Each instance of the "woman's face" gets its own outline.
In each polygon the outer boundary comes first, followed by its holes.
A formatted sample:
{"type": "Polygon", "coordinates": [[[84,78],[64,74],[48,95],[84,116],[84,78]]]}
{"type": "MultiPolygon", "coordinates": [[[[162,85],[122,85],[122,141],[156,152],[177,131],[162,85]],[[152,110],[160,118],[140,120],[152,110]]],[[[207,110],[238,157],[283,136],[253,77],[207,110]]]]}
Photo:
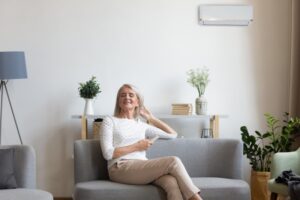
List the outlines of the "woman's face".
{"type": "Polygon", "coordinates": [[[127,87],[125,87],[121,89],[120,94],[118,101],[119,107],[120,107],[122,111],[134,110],[135,108],[139,106],[139,99],[137,97],[136,93],[131,89],[127,87]]]}

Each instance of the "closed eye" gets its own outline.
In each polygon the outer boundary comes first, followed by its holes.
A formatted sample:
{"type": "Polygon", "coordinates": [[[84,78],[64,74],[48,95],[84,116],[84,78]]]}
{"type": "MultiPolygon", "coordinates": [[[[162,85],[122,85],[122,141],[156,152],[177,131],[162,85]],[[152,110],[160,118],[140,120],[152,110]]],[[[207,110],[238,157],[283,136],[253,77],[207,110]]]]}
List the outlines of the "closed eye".
{"type": "Polygon", "coordinates": [[[130,97],[135,97],[135,93],[121,93],[120,97],[126,97],[128,95],[130,97]]]}

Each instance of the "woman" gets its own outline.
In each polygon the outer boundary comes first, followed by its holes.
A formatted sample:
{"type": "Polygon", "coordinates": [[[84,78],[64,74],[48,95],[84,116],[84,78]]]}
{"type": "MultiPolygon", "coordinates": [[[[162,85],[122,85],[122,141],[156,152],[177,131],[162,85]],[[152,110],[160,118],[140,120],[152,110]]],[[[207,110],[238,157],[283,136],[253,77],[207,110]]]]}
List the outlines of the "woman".
{"type": "Polygon", "coordinates": [[[114,115],[113,117],[105,117],[102,123],[100,141],[104,158],[108,161],[108,170],[110,179],[116,182],[128,184],[148,184],[152,183],[163,188],[167,195],[167,200],[181,200],[185,199],[192,200],[203,200],[199,195],[200,190],[194,185],[180,159],[174,156],[157,158],[148,160],[146,157],[145,151],[152,145],[153,141],[145,137],[153,137],[157,135],[161,138],[176,138],[177,134],[173,129],[163,122],[153,116],[144,106],[142,97],[134,86],[125,83],[119,90],[117,96],[114,115]],[[150,125],[138,119],[141,115],[150,125]]]}

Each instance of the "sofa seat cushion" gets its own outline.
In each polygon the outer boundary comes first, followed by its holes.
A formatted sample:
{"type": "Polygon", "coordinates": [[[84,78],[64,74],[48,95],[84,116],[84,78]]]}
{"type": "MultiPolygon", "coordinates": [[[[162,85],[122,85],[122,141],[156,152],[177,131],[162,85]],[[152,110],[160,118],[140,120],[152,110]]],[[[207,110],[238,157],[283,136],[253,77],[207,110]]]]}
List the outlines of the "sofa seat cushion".
{"type": "MultiPolygon", "coordinates": [[[[133,185],[123,184],[112,182],[108,180],[101,180],[97,181],[94,181],[78,183],[76,184],[74,194],[75,200],[113,200],[117,199],[128,200],[157,200],[159,199],[166,200],[165,196],[164,191],[155,186],[151,185],[133,185]]],[[[192,179],[196,186],[200,188],[203,198],[213,200],[221,199],[240,200],[251,200],[247,198],[250,197],[250,193],[248,184],[242,180],[226,179],[222,178],[200,177],[198,178],[192,178],[192,179]]]]}
{"type": "Polygon", "coordinates": [[[45,191],[35,189],[31,189],[19,188],[17,189],[8,189],[0,190],[0,199],[7,200],[53,200],[53,198],[51,194],[45,191]]]}
{"type": "Polygon", "coordinates": [[[135,185],[123,184],[114,182],[107,180],[100,180],[98,181],[94,181],[78,183],[75,186],[74,196],[75,200],[114,200],[118,199],[139,200],[157,200],[160,196],[163,200],[164,195],[162,190],[152,185],[135,185]]]}
{"type": "Polygon", "coordinates": [[[232,179],[221,178],[209,177],[200,177],[198,178],[192,178],[194,184],[201,189],[201,195],[205,199],[212,199],[239,200],[250,200],[250,191],[248,183],[242,180],[232,179]]]}

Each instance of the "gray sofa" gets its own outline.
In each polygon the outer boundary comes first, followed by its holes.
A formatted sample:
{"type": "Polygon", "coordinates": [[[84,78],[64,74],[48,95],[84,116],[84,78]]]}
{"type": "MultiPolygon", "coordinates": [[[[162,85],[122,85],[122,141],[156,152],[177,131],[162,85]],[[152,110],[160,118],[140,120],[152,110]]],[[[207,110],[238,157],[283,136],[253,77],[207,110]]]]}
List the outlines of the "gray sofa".
{"type": "MultiPolygon", "coordinates": [[[[30,146],[22,145],[0,145],[0,149],[13,149],[12,165],[14,177],[15,177],[15,181],[17,188],[15,189],[0,189],[0,200],[54,200],[51,194],[45,191],[35,189],[36,185],[36,160],[35,153],[34,149],[30,146]]],[[[9,166],[8,163],[5,163],[5,166],[9,166]]],[[[6,169],[1,168],[5,171],[6,169]]]]}
{"type": "MultiPolygon", "coordinates": [[[[240,141],[229,139],[202,139],[184,139],[162,140],[157,140],[147,152],[147,157],[150,158],[165,156],[178,156],[184,164],[193,181],[201,190],[201,196],[206,200],[250,200],[250,190],[248,184],[242,180],[242,145],[240,141]]],[[[166,200],[166,196],[163,190],[153,185],[131,185],[116,183],[108,180],[107,164],[102,155],[100,145],[98,140],[79,140],[74,142],[75,187],[73,196],[75,200],[113,200],[117,199],[124,200],[159,200],[157,199],[166,200]]]]}

